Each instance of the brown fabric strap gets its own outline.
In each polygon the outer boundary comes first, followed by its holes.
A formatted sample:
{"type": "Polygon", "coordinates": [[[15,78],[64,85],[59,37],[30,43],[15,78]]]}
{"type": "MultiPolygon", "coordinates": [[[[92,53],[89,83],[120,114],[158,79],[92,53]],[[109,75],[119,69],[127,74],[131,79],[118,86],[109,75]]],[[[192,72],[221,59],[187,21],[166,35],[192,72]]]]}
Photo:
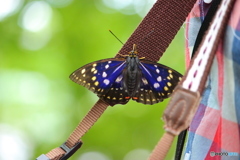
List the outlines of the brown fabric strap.
{"type": "MultiPolygon", "coordinates": [[[[77,143],[81,143],[80,139],[94,124],[107,108],[108,106],[109,105],[104,102],[105,101],[99,100],[91,109],[88,113],[79,124],[69,137],[65,143],[65,145],[69,148],[73,148],[77,143]]],[[[61,147],[57,147],[59,148],[56,148],[47,153],[46,156],[51,160],[57,160],[61,158],[66,152],[61,147]]]]}
{"type": "MultiPolygon", "coordinates": [[[[199,104],[201,98],[200,96],[204,89],[206,82],[211,66],[218,44],[223,34],[235,0],[223,0],[220,5],[219,9],[215,15],[210,27],[204,37],[194,57],[190,67],[185,75],[183,79],[177,87],[164,113],[163,118],[165,122],[165,131],[174,136],[169,139],[167,140],[172,143],[174,137],[184,130],[188,128],[196,111],[199,104]],[[214,42],[211,48],[211,45],[207,46],[210,50],[209,55],[206,66],[203,71],[204,73],[200,78],[200,83],[199,87],[191,88],[191,85],[185,85],[190,87],[184,87],[185,82],[189,75],[194,77],[198,73],[189,71],[196,65],[201,66],[198,60],[199,56],[203,53],[203,54],[207,54],[206,47],[206,42],[210,42],[212,38],[214,42]],[[221,27],[217,30],[217,25],[221,27]],[[219,18],[223,15],[223,19],[219,18]],[[217,34],[213,34],[216,30],[217,34]],[[227,7],[226,11],[222,8],[226,8],[227,7]]],[[[166,141],[166,139],[163,137],[155,148],[152,154],[150,160],[156,159],[163,160],[167,153],[167,152],[163,153],[163,151],[168,151],[162,143],[166,141]]]]}
{"type": "Polygon", "coordinates": [[[68,139],[66,143],[67,146],[71,148],[72,147],[76,144],[79,140],[93,125],[100,117],[107,108],[109,105],[103,101],[101,100],[99,100],[91,109],[81,122],[79,124],[75,130],[72,133],[68,139]]]}
{"type": "MultiPolygon", "coordinates": [[[[184,22],[188,14],[192,8],[196,0],[158,0],[154,5],[150,11],[137,28],[119,52],[119,53],[123,54],[127,54],[132,48],[133,44],[138,44],[139,57],[144,57],[149,60],[154,61],[158,61],[184,22]],[[149,36],[147,35],[153,31],[149,36]]],[[[65,147],[56,148],[51,151],[45,155],[41,155],[42,160],[47,160],[48,157],[51,160],[59,160],[61,156],[61,159],[68,159],[62,157],[66,155],[66,152],[61,148],[68,147],[67,150],[75,147],[72,146],[76,146],[79,148],[81,144],[80,138],[86,133],[102,114],[108,105],[103,102],[100,99],[82,121],[70,136],[67,141],[62,145],[65,147]]],[[[76,150],[74,149],[74,153],[76,150]]],[[[40,158],[36,159],[40,160],[40,158]]]]}
{"type": "Polygon", "coordinates": [[[140,24],[121,49],[118,53],[125,54],[132,50],[133,43],[137,45],[139,57],[144,57],[149,60],[157,62],[165,51],[184,22],[189,13],[193,7],[196,0],[158,0],[154,5],[140,24]],[[149,35],[147,34],[152,33],[149,35]]]}
{"type": "Polygon", "coordinates": [[[61,158],[65,153],[65,152],[62,148],[58,147],[59,148],[56,148],[52,150],[48,153],[46,155],[49,159],[53,160],[57,160],[61,158]]]}
{"type": "Polygon", "coordinates": [[[149,158],[148,160],[161,160],[165,158],[166,154],[169,150],[174,139],[174,135],[170,134],[169,132],[165,132],[161,139],[156,146],[152,152],[152,153],[149,158]],[[165,147],[162,147],[163,146],[165,147]]]}

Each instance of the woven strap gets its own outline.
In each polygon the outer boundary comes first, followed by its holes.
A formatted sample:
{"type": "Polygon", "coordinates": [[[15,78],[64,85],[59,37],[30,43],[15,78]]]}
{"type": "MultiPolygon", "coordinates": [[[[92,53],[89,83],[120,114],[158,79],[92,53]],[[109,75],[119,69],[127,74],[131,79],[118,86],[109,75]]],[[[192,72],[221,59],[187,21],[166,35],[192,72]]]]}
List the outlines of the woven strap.
{"type": "Polygon", "coordinates": [[[125,44],[120,51],[121,54],[125,54],[132,50],[133,43],[138,45],[139,57],[144,57],[149,60],[157,62],[161,57],[182,25],[192,8],[196,0],[158,0],[134,32],[125,44]],[[141,42],[152,30],[153,32],[142,42],[141,42]]]}
{"type": "MultiPolygon", "coordinates": [[[[128,53],[132,48],[133,43],[138,45],[139,55],[140,57],[144,57],[149,60],[154,61],[158,61],[184,22],[188,14],[191,10],[196,0],[158,0],[154,5],[147,15],[140,24],[119,52],[119,53],[124,54],[128,53]],[[140,42],[144,37],[152,31],[154,32],[149,36],[144,41],[140,43],[140,42]]],[[[80,139],[91,127],[103,113],[108,106],[107,104],[100,100],[99,100],[84,118],[73,132],[65,143],[61,146],[52,150],[44,156],[44,154],[37,158],[37,160],[61,160],[69,158],[81,145],[80,139]]]]}
{"type": "Polygon", "coordinates": [[[73,154],[81,147],[82,143],[80,140],[81,137],[90,129],[103,113],[109,105],[104,102],[105,101],[99,100],[91,109],[88,113],[78,125],[76,128],[69,137],[66,142],[65,142],[59,147],[52,150],[45,155],[44,154],[37,158],[37,160],[60,160],[58,159],[65,160],[67,159],[73,154]]]}
{"type": "Polygon", "coordinates": [[[166,132],[152,153],[149,159],[154,160],[156,159],[161,160],[166,156],[167,152],[163,153],[163,151],[168,151],[170,147],[174,137],[184,130],[188,128],[193,117],[196,111],[200,101],[202,92],[203,92],[205,85],[211,66],[217,47],[221,37],[223,36],[224,30],[227,24],[228,18],[231,12],[235,0],[223,0],[220,5],[216,14],[215,15],[210,27],[204,37],[203,40],[198,48],[189,68],[183,79],[176,88],[166,109],[163,116],[163,120],[166,122],[164,127],[166,132]],[[159,151],[162,154],[159,157],[159,151]],[[173,136],[165,136],[169,134],[173,136]],[[166,141],[165,137],[169,137],[166,141]]]}

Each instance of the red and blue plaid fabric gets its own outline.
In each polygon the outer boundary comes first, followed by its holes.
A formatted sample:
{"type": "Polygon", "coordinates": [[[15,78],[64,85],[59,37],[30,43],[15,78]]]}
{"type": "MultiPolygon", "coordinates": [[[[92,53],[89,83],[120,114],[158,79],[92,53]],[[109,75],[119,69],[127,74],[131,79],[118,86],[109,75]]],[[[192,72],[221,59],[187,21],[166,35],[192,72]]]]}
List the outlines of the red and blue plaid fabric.
{"type": "MultiPolygon", "coordinates": [[[[186,160],[231,160],[240,160],[240,0],[236,0],[235,4],[230,17],[224,36],[218,46],[218,48],[208,79],[208,83],[204,92],[202,100],[190,126],[184,158],[186,160]]],[[[204,0],[198,0],[187,19],[186,26],[186,64],[189,65],[192,50],[197,34],[205,15],[211,4],[204,3],[204,0]]]]}

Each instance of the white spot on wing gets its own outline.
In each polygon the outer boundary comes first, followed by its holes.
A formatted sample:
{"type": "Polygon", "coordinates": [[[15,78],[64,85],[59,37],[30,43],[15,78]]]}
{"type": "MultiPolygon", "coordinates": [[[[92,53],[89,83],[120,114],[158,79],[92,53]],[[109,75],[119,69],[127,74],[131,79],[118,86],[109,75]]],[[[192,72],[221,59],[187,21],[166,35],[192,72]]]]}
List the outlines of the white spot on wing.
{"type": "Polygon", "coordinates": [[[120,76],[116,78],[118,79],[115,80],[115,82],[119,83],[122,79],[124,77],[120,76]]]}
{"type": "Polygon", "coordinates": [[[148,82],[145,78],[142,78],[142,80],[145,86],[146,84],[147,86],[148,82]]]}
{"type": "Polygon", "coordinates": [[[155,70],[157,71],[155,72],[160,73],[160,70],[158,69],[155,70]]]}
{"type": "Polygon", "coordinates": [[[107,76],[106,72],[103,72],[102,75],[103,78],[107,77],[107,76]]]}
{"type": "Polygon", "coordinates": [[[109,68],[109,67],[108,63],[105,67],[105,69],[109,68]]]}
{"type": "Polygon", "coordinates": [[[157,79],[158,82],[161,82],[162,80],[161,76],[158,76],[157,79]]]}
{"type": "Polygon", "coordinates": [[[113,61],[108,61],[108,63],[111,63],[113,61]]]}
{"type": "Polygon", "coordinates": [[[106,85],[107,85],[111,82],[107,79],[104,79],[103,83],[106,85]]]}
{"type": "Polygon", "coordinates": [[[154,83],[154,88],[159,88],[160,87],[159,83],[154,83]]]}

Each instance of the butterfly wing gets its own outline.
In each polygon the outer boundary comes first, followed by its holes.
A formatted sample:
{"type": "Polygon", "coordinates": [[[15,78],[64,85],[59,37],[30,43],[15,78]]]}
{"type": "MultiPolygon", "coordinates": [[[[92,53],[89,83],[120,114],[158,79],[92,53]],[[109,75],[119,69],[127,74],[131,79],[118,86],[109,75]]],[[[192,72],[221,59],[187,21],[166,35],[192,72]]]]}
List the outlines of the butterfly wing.
{"type": "Polygon", "coordinates": [[[121,58],[109,58],[111,59],[106,59],[93,62],[86,65],[80,68],[75,71],[70,75],[70,79],[75,82],[87,88],[98,95],[99,99],[100,98],[112,106],[116,104],[125,104],[130,100],[124,97],[128,97],[128,93],[127,92],[123,90],[122,83],[122,72],[126,65],[125,59],[121,58]]]}
{"type": "Polygon", "coordinates": [[[142,74],[142,79],[140,84],[140,88],[133,97],[133,100],[145,104],[154,104],[163,101],[163,99],[168,98],[173,91],[175,87],[180,80],[182,76],[181,74],[174,70],[164,65],[145,60],[141,60],[139,64],[139,69],[141,70],[142,74]]]}

